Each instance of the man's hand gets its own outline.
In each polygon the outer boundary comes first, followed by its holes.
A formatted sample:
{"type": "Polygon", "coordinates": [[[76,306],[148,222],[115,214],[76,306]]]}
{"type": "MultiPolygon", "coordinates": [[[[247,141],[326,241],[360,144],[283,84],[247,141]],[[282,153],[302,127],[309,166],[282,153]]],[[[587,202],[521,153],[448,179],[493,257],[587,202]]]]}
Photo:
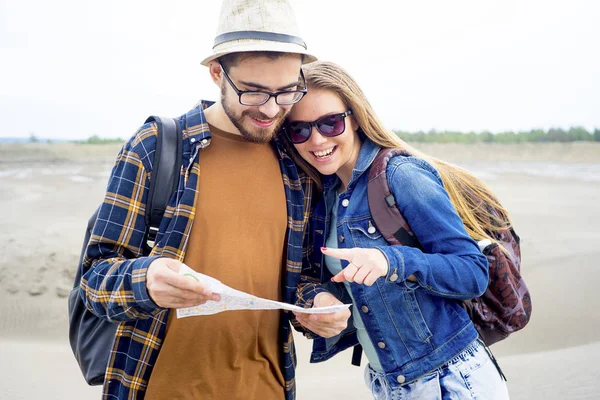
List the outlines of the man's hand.
{"type": "MultiPolygon", "coordinates": [[[[324,338],[329,338],[337,335],[347,327],[347,322],[351,314],[350,309],[345,309],[334,313],[322,314],[307,314],[294,312],[297,320],[302,326],[324,338]]],[[[343,304],[339,300],[329,293],[323,292],[316,295],[314,300],[313,307],[322,307],[343,304]]]]}
{"type": "Polygon", "coordinates": [[[153,301],[159,306],[165,308],[182,308],[196,306],[204,303],[209,300],[220,301],[220,295],[212,293],[207,284],[206,284],[189,277],[183,276],[178,273],[182,263],[179,261],[168,258],[158,258],[152,262],[148,268],[146,279],[146,286],[149,294],[153,301]]]}

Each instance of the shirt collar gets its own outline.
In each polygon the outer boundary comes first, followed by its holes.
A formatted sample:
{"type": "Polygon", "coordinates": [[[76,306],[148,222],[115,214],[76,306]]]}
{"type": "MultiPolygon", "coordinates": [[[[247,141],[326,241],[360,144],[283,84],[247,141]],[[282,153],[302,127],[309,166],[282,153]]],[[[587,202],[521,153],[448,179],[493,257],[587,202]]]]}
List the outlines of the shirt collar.
{"type": "MultiPolygon", "coordinates": [[[[365,171],[370,167],[381,148],[369,139],[365,138],[362,143],[358,158],[352,173],[348,188],[352,188],[365,171]]],[[[325,176],[323,180],[323,186],[324,190],[329,190],[336,187],[339,183],[339,179],[336,174],[325,176]]]]}
{"type": "Polygon", "coordinates": [[[210,144],[211,138],[211,134],[204,113],[205,109],[214,104],[212,101],[201,100],[194,108],[186,113],[185,118],[185,125],[184,140],[188,140],[192,146],[198,146],[201,148],[205,148],[210,144]]]}

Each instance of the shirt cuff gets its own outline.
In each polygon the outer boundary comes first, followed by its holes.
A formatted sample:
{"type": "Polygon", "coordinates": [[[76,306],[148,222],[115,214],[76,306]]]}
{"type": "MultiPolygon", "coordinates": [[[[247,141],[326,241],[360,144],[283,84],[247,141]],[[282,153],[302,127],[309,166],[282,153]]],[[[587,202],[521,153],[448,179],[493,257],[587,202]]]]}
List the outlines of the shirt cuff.
{"type": "Polygon", "coordinates": [[[136,305],[143,311],[150,313],[156,312],[158,310],[163,310],[163,308],[158,306],[151,298],[147,290],[146,282],[148,268],[152,262],[161,256],[153,256],[151,257],[144,257],[134,260],[132,266],[132,288],[136,305]]]}

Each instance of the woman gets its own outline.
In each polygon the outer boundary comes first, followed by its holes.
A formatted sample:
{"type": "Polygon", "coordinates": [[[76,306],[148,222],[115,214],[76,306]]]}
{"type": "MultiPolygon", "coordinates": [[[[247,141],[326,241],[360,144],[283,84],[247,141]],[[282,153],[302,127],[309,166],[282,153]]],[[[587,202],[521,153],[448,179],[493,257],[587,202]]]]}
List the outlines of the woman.
{"type": "Polygon", "coordinates": [[[333,295],[345,302],[353,301],[351,325],[339,335],[339,325],[332,327],[332,317],[297,314],[298,322],[321,337],[315,339],[312,361],[323,361],[339,351],[360,342],[369,361],[365,374],[366,381],[376,399],[504,399],[509,397],[506,386],[460,302],[477,297],[485,291],[488,283],[487,261],[475,240],[494,239],[487,233],[506,228],[505,215],[499,218],[469,205],[465,190],[475,191],[485,196],[498,209],[504,211],[493,195],[480,181],[461,169],[418,152],[384,128],[355,81],[339,66],[326,62],[315,62],[304,67],[309,92],[292,110],[284,129],[286,142],[295,159],[322,187],[323,195],[314,212],[311,225],[314,243],[313,264],[303,271],[313,279],[304,280],[298,289],[299,304],[303,306],[332,304],[324,297],[333,295]],[[367,186],[369,168],[380,148],[401,148],[413,155],[395,157],[390,160],[386,174],[398,207],[420,243],[421,248],[389,245],[375,227],[368,207],[367,186]]]}

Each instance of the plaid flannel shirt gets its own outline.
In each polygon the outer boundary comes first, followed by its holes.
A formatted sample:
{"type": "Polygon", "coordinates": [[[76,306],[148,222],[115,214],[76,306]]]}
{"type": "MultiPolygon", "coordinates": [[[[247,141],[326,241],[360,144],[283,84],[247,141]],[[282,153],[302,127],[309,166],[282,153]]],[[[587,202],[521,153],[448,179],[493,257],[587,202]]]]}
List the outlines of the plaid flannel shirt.
{"type": "MultiPolygon", "coordinates": [[[[183,134],[183,158],[177,191],[171,198],[161,223],[155,247],[149,256],[142,256],[145,227],[144,217],[157,135],[156,124],[143,125],[120,151],[110,176],[105,197],[87,249],[84,263],[86,270],[81,282],[80,293],[88,309],[100,317],[120,323],[107,367],[103,391],[103,399],[143,399],[151,373],[162,344],[169,310],[157,306],[150,298],[146,288],[146,271],[151,262],[158,257],[168,257],[183,261],[196,209],[196,187],[198,179],[200,153],[210,142],[210,132],[202,110],[212,103],[203,102],[179,119],[183,134]]],[[[283,148],[277,138],[273,144],[277,150],[284,184],[288,211],[286,276],[283,297],[284,301],[293,304],[303,264],[309,254],[307,229],[314,183],[298,170],[283,148]]],[[[290,320],[298,327],[291,313],[283,311],[280,330],[283,374],[285,379],[285,399],[295,399],[295,372],[296,358],[290,320]]]]}

